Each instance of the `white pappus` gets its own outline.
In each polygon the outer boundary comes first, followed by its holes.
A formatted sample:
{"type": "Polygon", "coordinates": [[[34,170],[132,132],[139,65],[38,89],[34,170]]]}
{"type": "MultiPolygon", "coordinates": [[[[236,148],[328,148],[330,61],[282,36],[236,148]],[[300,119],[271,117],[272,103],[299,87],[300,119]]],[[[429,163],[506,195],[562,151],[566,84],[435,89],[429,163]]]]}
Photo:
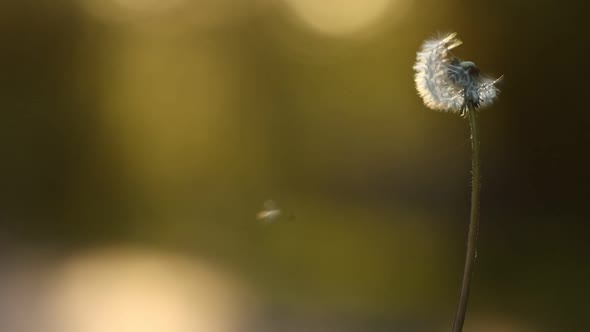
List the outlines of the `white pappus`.
{"type": "Polygon", "coordinates": [[[416,87],[426,106],[434,110],[463,114],[469,109],[477,109],[491,105],[498,95],[499,91],[496,85],[502,78],[494,79],[481,76],[478,67],[472,61],[462,61],[455,57],[450,51],[462,44],[454,32],[441,37],[427,40],[423,43],[419,52],[417,52],[416,62],[414,66],[416,87]]]}

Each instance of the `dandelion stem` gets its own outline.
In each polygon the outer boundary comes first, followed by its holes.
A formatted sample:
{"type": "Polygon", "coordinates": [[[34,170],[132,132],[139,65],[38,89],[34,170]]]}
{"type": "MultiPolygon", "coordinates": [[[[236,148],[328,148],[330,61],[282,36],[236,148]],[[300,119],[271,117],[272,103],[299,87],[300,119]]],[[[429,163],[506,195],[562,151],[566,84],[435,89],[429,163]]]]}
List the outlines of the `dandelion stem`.
{"type": "Polygon", "coordinates": [[[472,179],[471,208],[470,219],[467,242],[467,250],[460,296],[456,314],[452,330],[452,332],[462,332],[465,318],[470,290],[470,285],[473,273],[473,268],[476,258],[476,245],[478,234],[478,229],[479,219],[478,215],[480,186],[481,185],[480,178],[479,142],[477,126],[477,114],[474,108],[469,107],[466,111],[471,130],[472,156],[472,179]]]}

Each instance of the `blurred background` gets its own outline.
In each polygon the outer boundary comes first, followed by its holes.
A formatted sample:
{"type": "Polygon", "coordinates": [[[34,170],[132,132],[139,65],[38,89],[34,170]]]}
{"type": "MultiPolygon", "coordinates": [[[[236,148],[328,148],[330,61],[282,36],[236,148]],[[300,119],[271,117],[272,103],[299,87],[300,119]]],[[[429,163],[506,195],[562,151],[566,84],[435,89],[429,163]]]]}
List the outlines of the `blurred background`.
{"type": "Polygon", "coordinates": [[[478,259],[465,330],[475,332],[586,331],[590,274],[588,232],[589,113],[584,98],[588,84],[584,72],[588,55],[583,1],[563,1],[309,0],[7,0],[0,2],[0,325],[1,331],[111,332],[182,331],[449,331],[454,312],[462,273],[469,210],[470,153],[468,124],[458,116],[428,111],[414,90],[412,65],[421,42],[439,32],[457,31],[464,44],[454,52],[492,76],[506,75],[498,103],[480,114],[483,185],[478,259]],[[255,218],[269,198],[290,218],[278,218],[270,223],[255,218]]]}

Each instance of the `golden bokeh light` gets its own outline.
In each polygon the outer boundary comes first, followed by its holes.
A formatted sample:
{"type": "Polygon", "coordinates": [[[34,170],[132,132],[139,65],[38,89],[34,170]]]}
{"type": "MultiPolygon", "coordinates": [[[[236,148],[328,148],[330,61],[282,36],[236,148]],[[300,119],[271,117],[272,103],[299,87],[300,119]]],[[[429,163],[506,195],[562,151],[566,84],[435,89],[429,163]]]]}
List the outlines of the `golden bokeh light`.
{"type": "Polygon", "coordinates": [[[142,250],[110,249],[75,257],[69,260],[57,271],[47,304],[51,324],[57,331],[72,332],[111,332],[115,331],[136,332],[164,331],[173,332],[205,331],[212,332],[228,332],[235,331],[240,319],[241,305],[239,301],[241,290],[228,276],[204,264],[174,255],[142,250]]]}
{"type": "MultiPolygon", "coordinates": [[[[409,4],[409,0],[353,0],[331,1],[301,0],[285,0],[298,18],[311,28],[321,33],[334,36],[345,36],[373,29],[381,23],[393,12],[405,12],[409,4]]],[[[401,15],[390,15],[398,19],[401,15]]]]}

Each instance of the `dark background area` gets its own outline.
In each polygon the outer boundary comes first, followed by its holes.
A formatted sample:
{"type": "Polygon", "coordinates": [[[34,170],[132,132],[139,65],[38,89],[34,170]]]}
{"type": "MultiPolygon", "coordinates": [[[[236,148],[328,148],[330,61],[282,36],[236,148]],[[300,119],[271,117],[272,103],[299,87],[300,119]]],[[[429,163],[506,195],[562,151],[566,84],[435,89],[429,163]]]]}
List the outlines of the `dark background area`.
{"type": "Polygon", "coordinates": [[[58,260],[88,249],[110,245],[138,245],[210,259],[232,269],[237,277],[247,280],[279,322],[354,321],[360,330],[403,325],[408,332],[449,326],[459,288],[469,207],[470,156],[468,124],[457,116],[429,111],[415,93],[412,68],[419,45],[437,32],[457,31],[464,43],[455,54],[477,63],[484,73],[504,77],[498,102],[480,113],[483,185],[478,259],[466,331],[586,331],[590,275],[588,235],[589,149],[587,90],[587,7],[584,1],[477,1],[391,0],[384,13],[357,29],[352,23],[323,24],[341,13],[357,13],[381,1],[369,1],[356,11],[345,10],[354,0],[320,10],[308,20],[288,1],[170,1],[170,7],[151,8],[152,1],[72,1],[3,1],[0,6],[0,240],[3,258],[15,257],[24,252],[51,252],[58,260]],[[297,217],[263,226],[254,216],[268,198],[297,217]]]}

